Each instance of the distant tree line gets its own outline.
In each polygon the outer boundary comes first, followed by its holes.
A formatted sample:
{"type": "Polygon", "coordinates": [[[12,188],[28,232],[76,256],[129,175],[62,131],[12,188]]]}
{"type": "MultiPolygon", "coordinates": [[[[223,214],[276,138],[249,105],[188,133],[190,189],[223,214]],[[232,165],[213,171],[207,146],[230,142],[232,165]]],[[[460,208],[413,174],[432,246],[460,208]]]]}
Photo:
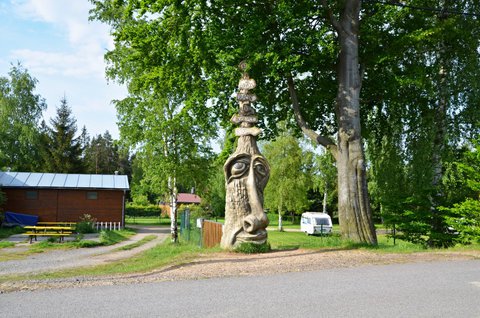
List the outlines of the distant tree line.
{"type": "Polygon", "coordinates": [[[112,174],[116,171],[121,174],[131,175],[131,159],[128,151],[123,151],[118,142],[113,140],[109,132],[90,138],[85,126],[79,131],[66,97],[60,98],[60,103],[56,110],[55,118],[50,119],[48,124],[42,118],[42,113],[47,107],[45,100],[34,91],[38,82],[21,64],[13,65],[7,77],[0,77],[0,169],[5,170],[33,172],[112,174]]]}

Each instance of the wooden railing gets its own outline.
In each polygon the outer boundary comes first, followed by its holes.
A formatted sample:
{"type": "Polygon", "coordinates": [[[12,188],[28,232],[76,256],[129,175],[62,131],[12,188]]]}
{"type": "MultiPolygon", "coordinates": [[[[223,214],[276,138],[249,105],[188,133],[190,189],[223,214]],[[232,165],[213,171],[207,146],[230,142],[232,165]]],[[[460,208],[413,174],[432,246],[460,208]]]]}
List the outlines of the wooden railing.
{"type": "Polygon", "coordinates": [[[221,239],[222,235],[222,231],[223,225],[220,223],[212,221],[205,220],[203,221],[202,230],[202,246],[205,247],[213,247],[219,244],[220,244],[221,239]]]}

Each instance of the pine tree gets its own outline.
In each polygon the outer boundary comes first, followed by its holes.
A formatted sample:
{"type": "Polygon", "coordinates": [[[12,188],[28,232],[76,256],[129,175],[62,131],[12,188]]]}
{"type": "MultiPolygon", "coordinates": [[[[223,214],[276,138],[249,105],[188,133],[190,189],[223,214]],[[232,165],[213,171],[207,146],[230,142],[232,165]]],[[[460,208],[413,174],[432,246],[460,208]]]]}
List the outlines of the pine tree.
{"type": "Polygon", "coordinates": [[[60,106],[57,109],[57,114],[55,118],[50,120],[51,128],[42,122],[43,129],[41,148],[42,146],[42,155],[44,162],[44,167],[48,172],[65,173],[79,173],[84,172],[84,168],[82,160],[83,149],[81,143],[80,137],[75,137],[77,129],[76,120],[73,116],[71,109],[68,105],[66,97],[62,97],[60,106]]]}
{"type": "Polygon", "coordinates": [[[103,135],[99,135],[95,137],[94,136],[85,151],[85,159],[87,167],[87,171],[90,173],[101,174],[112,174],[116,171],[120,171],[120,161],[118,149],[117,145],[113,141],[112,137],[107,130],[103,135]]]}

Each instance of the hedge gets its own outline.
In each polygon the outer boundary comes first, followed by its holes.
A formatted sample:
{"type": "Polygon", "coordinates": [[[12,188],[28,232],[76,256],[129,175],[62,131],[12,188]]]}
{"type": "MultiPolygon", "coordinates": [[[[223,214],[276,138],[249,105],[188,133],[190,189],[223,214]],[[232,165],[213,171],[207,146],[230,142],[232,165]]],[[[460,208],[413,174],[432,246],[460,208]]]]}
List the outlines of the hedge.
{"type": "Polygon", "coordinates": [[[135,217],[159,217],[161,212],[161,210],[159,206],[152,204],[144,206],[142,205],[135,205],[131,203],[127,203],[125,212],[126,216],[135,217]]]}

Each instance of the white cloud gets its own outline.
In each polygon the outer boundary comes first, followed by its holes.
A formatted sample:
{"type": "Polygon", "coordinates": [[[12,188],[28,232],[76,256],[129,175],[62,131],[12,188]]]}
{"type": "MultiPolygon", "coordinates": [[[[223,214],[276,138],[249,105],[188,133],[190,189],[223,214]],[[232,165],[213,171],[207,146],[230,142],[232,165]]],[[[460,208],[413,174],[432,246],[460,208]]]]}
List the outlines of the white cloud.
{"type": "Polygon", "coordinates": [[[67,38],[70,46],[68,50],[59,52],[31,50],[25,49],[13,51],[12,55],[21,59],[28,68],[37,73],[44,72],[49,75],[58,74],[73,76],[92,76],[104,78],[104,64],[103,55],[107,49],[112,48],[113,43],[108,31],[108,27],[97,22],[88,22],[89,10],[93,7],[88,0],[76,0],[72,1],[58,0],[18,0],[13,2],[16,11],[22,18],[47,23],[54,26],[59,32],[67,38]]]}
{"type": "Polygon", "coordinates": [[[113,48],[113,41],[109,34],[108,27],[97,22],[88,22],[89,10],[94,6],[87,0],[10,0],[7,8],[0,2],[0,10],[7,10],[15,19],[17,33],[22,35],[21,40],[12,42],[11,46],[4,53],[1,60],[20,61],[39,82],[37,86],[38,93],[47,100],[48,108],[44,115],[46,121],[55,116],[55,109],[64,93],[71,108],[79,129],[85,124],[90,135],[100,134],[107,130],[117,139],[118,133],[115,110],[111,103],[111,99],[122,99],[126,94],[126,88],[113,83],[108,84],[105,78],[105,64],[103,56],[107,49],[113,48]]]}
{"type": "Polygon", "coordinates": [[[28,49],[20,49],[11,51],[11,56],[18,60],[22,61],[25,66],[35,74],[53,75],[57,75],[81,78],[88,77],[94,77],[98,79],[104,79],[104,68],[105,66],[102,54],[84,54],[84,51],[75,52],[70,54],[66,54],[62,52],[51,52],[39,51],[28,49]]]}
{"type": "Polygon", "coordinates": [[[62,0],[16,0],[14,3],[18,13],[28,19],[33,19],[37,21],[41,21],[53,24],[66,31],[70,42],[75,45],[92,42],[110,44],[110,39],[108,35],[108,27],[97,22],[93,21],[88,21],[89,11],[93,6],[88,0],[73,0],[68,1],[62,0]]]}

